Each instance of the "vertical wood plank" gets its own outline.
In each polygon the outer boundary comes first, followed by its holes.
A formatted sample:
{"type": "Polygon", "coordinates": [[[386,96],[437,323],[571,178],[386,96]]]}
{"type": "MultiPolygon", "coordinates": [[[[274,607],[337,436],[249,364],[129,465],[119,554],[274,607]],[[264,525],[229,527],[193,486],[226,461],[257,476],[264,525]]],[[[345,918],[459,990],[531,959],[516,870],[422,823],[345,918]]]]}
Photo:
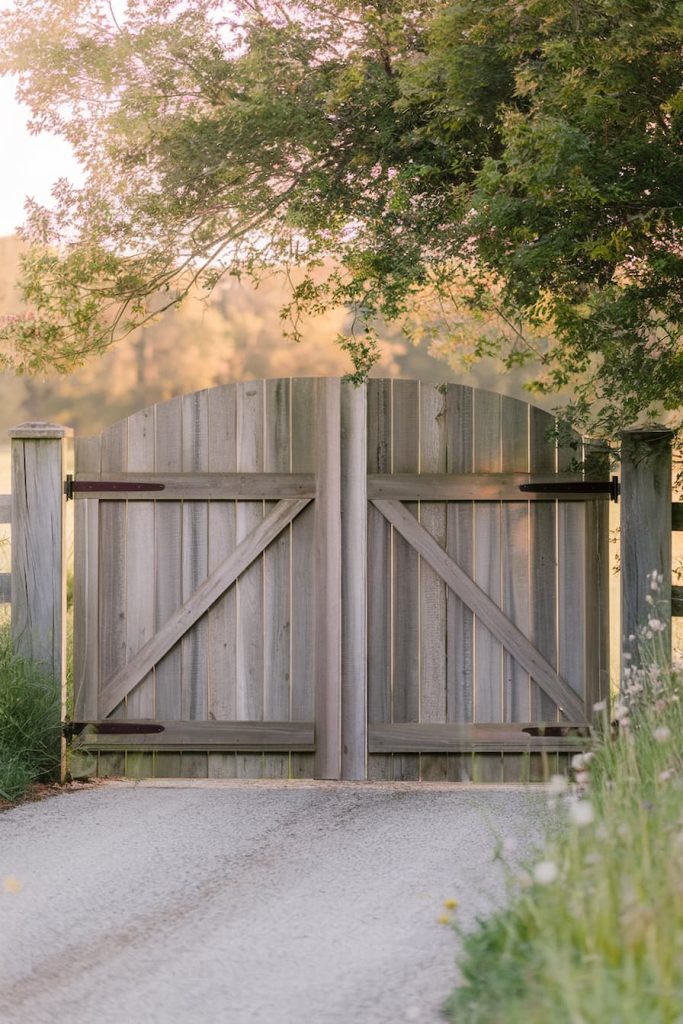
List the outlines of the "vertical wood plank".
{"type": "MultiPolygon", "coordinates": [[[[311,503],[294,521],[291,528],[291,720],[310,721],[314,719],[315,707],[314,641],[313,627],[314,615],[314,586],[312,553],[314,545],[315,504],[311,503]]],[[[291,471],[314,473],[316,469],[315,448],[315,394],[316,380],[312,378],[295,378],[291,382],[291,471]]],[[[290,757],[290,773],[293,778],[312,778],[314,774],[314,754],[293,752],[290,757]]]]}
{"type": "MultiPolygon", "coordinates": [[[[133,501],[128,503],[126,528],[127,562],[126,589],[126,659],[130,660],[155,632],[155,567],[154,563],[155,505],[153,501],[133,501]]],[[[127,451],[127,466],[129,471],[153,472],[155,468],[155,448],[154,407],[140,411],[128,418],[127,451]]],[[[127,713],[129,718],[155,718],[155,678],[152,670],[127,697],[127,713]]],[[[153,757],[147,753],[130,752],[127,758],[127,772],[133,777],[141,778],[153,775],[153,757]]]]}
{"type": "MultiPolygon", "coordinates": [[[[392,595],[391,526],[371,503],[368,507],[367,535],[368,555],[367,637],[368,649],[367,662],[368,720],[373,723],[387,723],[391,721],[392,693],[391,639],[392,595]]],[[[367,473],[391,473],[391,441],[392,429],[391,380],[370,379],[367,384],[367,473]]],[[[370,755],[367,767],[368,779],[389,780],[393,778],[393,755],[370,755]]]]}
{"type": "MultiPolygon", "coordinates": [[[[504,502],[501,515],[503,611],[526,637],[530,636],[529,502],[504,502]]],[[[503,395],[501,402],[502,432],[502,468],[504,472],[529,472],[529,404],[503,395]]],[[[503,721],[530,721],[531,677],[504,648],[503,653],[503,721]]],[[[525,769],[524,754],[505,754],[503,761],[503,776],[506,781],[522,781],[525,769]]]]}
{"type": "MultiPolygon", "coordinates": [[[[236,639],[237,669],[237,720],[262,720],[264,709],[264,663],[263,556],[261,555],[237,580],[237,635],[236,639]]],[[[264,381],[249,381],[237,385],[237,471],[263,472],[264,447],[264,381]]],[[[236,543],[245,538],[263,518],[263,501],[238,501],[236,512],[236,543]]],[[[254,777],[262,777],[263,759],[261,754],[244,754],[237,757],[237,772],[246,777],[251,768],[254,777]]]]}
{"type": "MultiPolygon", "coordinates": [[[[530,504],[530,548],[531,612],[532,642],[553,667],[557,667],[557,642],[556,619],[557,608],[556,585],[556,502],[535,501],[530,504]]],[[[548,435],[553,426],[553,417],[541,410],[532,406],[530,410],[530,472],[554,473],[556,469],[556,454],[555,445],[548,435]]],[[[548,722],[559,721],[557,705],[532,680],[531,689],[531,721],[548,722]]]]}
{"type": "MultiPolygon", "coordinates": [[[[99,654],[100,658],[99,691],[112,674],[126,662],[126,523],[127,501],[107,501],[100,504],[100,541],[99,633],[100,637],[99,654]]],[[[101,436],[101,472],[125,472],[127,468],[127,419],[111,425],[101,436]]],[[[126,717],[126,708],[124,700],[109,717],[115,718],[126,717]]]]}
{"type": "MultiPolygon", "coordinates": [[[[181,641],[182,674],[181,695],[182,718],[189,720],[206,720],[208,713],[208,616],[204,615],[181,641]]],[[[208,574],[208,502],[185,500],[182,508],[183,532],[182,561],[182,600],[186,601],[208,574]]],[[[206,471],[208,467],[208,403],[206,390],[182,397],[182,467],[184,471],[206,471]]],[[[184,762],[180,767],[185,771],[184,762]]]]}
{"type": "MultiPolygon", "coordinates": [[[[610,595],[609,562],[609,503],[596,501],[585,503],[585,558],[584,577],[586,582],[585,599],[585,667],[584,694],[587,721],[592,719],[594,704],[609,698],[610,678],[610,595]]],[[[610,475],[609,454],[604,444],[598,443],[586,445],[586,473],[589,478],[608,480],[610,475]]]]}
{"type": "MultiPolygon", "coordinates": [[[[182,582],[183,518],[181,502],[159,501],[156,506],[155,529],[155,621],[157,631],[181,605],[183,598],[182,582]]],[[[180,472],[182,468],[182,398],[178,397],[157,405],[155,419],[155,461],[158,472],[180,472]]],[[[182,720],[182,642],[178,642],[155,667],[155,700],[157,717],[164,722],[182,720]]],[[[160,752],[155,756],[154,769],[157,776],[177,778],[180,774],[180,753],[160,752]]]]}
{"type": "MultiPolygon", "coordinates": [[[[99,501],[86,499],[74,503],[74,622],[73,626],[74,644],[74,717],[76,721],[97,720],[97,699],[99,662],[98,656],[99,640],[98,594],[99,578],[99,501]]],[[[75,439],[75,472],[89,473],[96,477],[100,475],[100,436],[75,439]]]]}
{"type": "Polygon", "coordinates": [[[366,385],[355,387],[349,383],[341,384],[341,510],[342,548],[342,670],[341,687],[342,713],[341,723],[342,737],[341,778],[360,780],[366,778],[367,738],[367,650],[366,633],[367,611],[367,415],[366,385]]]}
{"type": "Polygon", "coordinates": [[[315,631],[316,699],[315,719],[316,727],[316,778],[339,779],[341,772],[341,528],[340,395],[340,380],[335,378],[318,380],[316,410],[317,473],[315,545],[315,571],[316,627],[315,631]]]}
{"type": "MultiPolygon", "coordinates": [[[[264,719],[275,721],[289,721],[291,703],[290,590],[291,528],[287,528],[264,552],[264,719]]],[[[290,379],[275,379],[265,381],[264,466],[265,472],[289,472],[291,464],[290,425],[290,379]]],[[[287,778],[289,771],[289,755],[285,753],[268,753],[263,757],[263,773],[265,778],[287,778]]],[[[265,514],[269,514],[277,502],[264,502],[265,514]]]]}
{"type": "MultiPolygon", "coordinates": [[[[232,585],[208,613],[208,651],[209,671],[208,714],[211,719],[235,721],[237,717],[236,634],[237,604],[236,585],[232,585]]],[[[236,426],[236,385],[230,384],[208,390],[208,466],[210,472],[235,472],[237,468],[236,426]]],[[[209,505],[209,545],[208,558],[209,572],[213,572],[235,547],[236,525],[236,506],[234,501],[212,501],[209,505]]],[[[208,756],[208,775],[212,778],[235,778],[236,768],[235,754],[227,752],[210,752],[208,756]]]]}
{"type": "MultiPolygon", "coordinates": [[[[419,576],[419,608],[420,722],[446,722],[447,662],[447,602],[446,585],[428,564],[420,559],[419,576]]],[[[420,473],[444,473],[447,468],[446,390],[423,383],[420,388],[420,473]]],[[[447,541],[446,503],[420,502],[419,517],[422,525],[445,549],[447,541]]],[[[420,778],[434,780],[447,777],[447,755],[420,755],[420,778]]]]}
{"type": "MultiPolygon", "coordinates": [[[[462,600],[449,589],[447,593],[447,676],[446,715],[449,722],[473,722],[474,668],[474,615],[462,600]]],[[[473,471],[473,390],[467,387],[450,383],[447,393],[447,473],[466,473],[473,471]]],[[[447,553],[471,578],[474,574],[474,539],[473,535],[474,507],[473,502],[449,502],[447,508],[447,553]]],[[[447,767],[450,781],[466,781],[471,778],[472,756],[459,754],[449,756],[447,767]]]]}
{"type": "MultiPolygon", "coordinates": [[[[419,660],[420,645],[419,632],[419,589],[420,567],[417,552],[394,530],[392,539],[393,551],[393,581],[392,722],[419,722],[420,687],[419,660]]],[[[392,473],[419,473],[420,443],[420,389],[418,381],[392,380],[392,473]]],[[[394,755],[394,778],[404,780],[415,780],[419,778],[419,756],[414,754],[394,755]]],[[[405,506],[417,519],[419,506],[417,502],[406,502],[405,506]]]]}
{"type": "MultiPolygon", "coordinates": [[[[128,661],[153,636],[155,629],[155,566],[154,562],[155,506],[153,501],[133,501],[128,504],[126,537],[128,570],[126,581],[126,657],[128,661]]],[[[154,408],[150,407],[135,414],[128,418],[127,457],[128,472],[155,472],[155,450],[154,408]]],[[[152,671],[127,697],[128,718],[155,718],[154,675],[152,671]]]]}

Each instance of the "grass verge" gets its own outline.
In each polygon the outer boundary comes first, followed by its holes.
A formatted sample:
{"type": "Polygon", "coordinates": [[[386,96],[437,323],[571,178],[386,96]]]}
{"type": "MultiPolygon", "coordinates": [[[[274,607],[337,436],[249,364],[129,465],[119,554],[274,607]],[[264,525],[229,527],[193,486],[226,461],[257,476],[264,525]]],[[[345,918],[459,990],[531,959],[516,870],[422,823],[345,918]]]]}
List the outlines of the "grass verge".
{"type": "Polygon", "coordinates": [[[610,725],[601,707],[591,752],[574,758],[572,785],[563,776],[551,779],[549,801],[557,819],[537,859],[520,870],[508,867],[510,898],[507,907],[462,936],[461,981],[445,1008],[452,1021],[461,1024],[638,1024],[683,1024],[683,664],[663,671],[654,657],[648,667],[631,671],[626,692],[612,712],[619,726],[610,725]]]}
{"type": "Polygon", "coordinates": [[[44,675],[35,664],[13,656],[8,626],[4,625],[0,627],[0,798],[12,802],[20,799],[33,783],[47,780],[58,774],[60,761],[60,698],[59,689],[52,680],[44,675]]]}

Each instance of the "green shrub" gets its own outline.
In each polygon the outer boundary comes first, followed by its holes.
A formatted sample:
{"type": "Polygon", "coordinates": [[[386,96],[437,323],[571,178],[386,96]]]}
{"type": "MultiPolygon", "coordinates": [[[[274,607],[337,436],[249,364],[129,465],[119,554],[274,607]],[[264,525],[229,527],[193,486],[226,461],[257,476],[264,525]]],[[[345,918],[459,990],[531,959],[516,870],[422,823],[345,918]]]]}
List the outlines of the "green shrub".
{"type": "MultiPolygon", "coordinates": [[[[663,670],[654,651],[644,666],[629,673],[626,690],[615,705],[612,728],[602,707],[590,751],[574,759],[573,785],[558,776],[551,780],[549,799],[555,820],[541,852],[521,869],[509,867],[510,900],[507,907],[462,936],[461,983],[446,1006],[452,1020],[461,1024],[599,1024],[682,1024],[683,1015],[683,666],[663,670]]],[[[655,641],[659,621],[654,610],[643,634],[655,641]]]]}
{"type": "Polygon", "coordinates": [[[32,782],[51,777],[59,768],[60,737],[60,696],[58,686],[31,662],[13,656],[7,626],[0,629],[0,797],[13,802],[21,797],[32,782]]]}

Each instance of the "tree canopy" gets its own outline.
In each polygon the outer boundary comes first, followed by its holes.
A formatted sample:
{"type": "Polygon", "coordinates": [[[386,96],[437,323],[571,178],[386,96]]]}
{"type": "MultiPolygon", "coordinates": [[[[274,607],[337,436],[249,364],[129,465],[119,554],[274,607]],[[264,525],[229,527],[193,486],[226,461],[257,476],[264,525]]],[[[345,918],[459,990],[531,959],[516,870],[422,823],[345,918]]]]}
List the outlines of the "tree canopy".
{"type": "Polygon", "coordinates": [[[376,318],[398,319],[417,332],[430,332],[467,361],[495,353],[509,366],[534,359],[540,366],[533,385],[539,390],[575,389],[569,419],[608,434],[654,409],[677,409],[683,394],[682,312],[683,10],[677,0],[330,0],[285,4],[262,0],[129,0],[120,16],[101,0],[21,0],[1,19],[0,70],[19,73],[20,96],[32,109],[35,127],[66,135],[88,174],[82,189],[58,181],[53,212],[29,204],[22,287],[29,312],[2,326],[6,363],[25,370],[70,367],[198,286],[210,290],[225,274],[259,274],[268,267],[298,268],[284,315],[295,338],[299,315],[341,305],[353,310],[354,331],[341,337],[360,380],[374,362],[376,318]]]}

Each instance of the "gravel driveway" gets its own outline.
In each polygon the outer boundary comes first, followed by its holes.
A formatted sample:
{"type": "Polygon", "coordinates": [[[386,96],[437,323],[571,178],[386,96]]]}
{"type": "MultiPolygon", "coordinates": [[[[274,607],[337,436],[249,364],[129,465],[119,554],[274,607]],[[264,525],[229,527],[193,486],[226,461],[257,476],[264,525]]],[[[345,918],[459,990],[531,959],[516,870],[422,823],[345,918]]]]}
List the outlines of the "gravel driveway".
{"type": "Polygon", "coordinates": [[[438,1009],[455,982],[456,935],[438,922],[446,899],[457,899],[459,919],[465,926],[500,902],[504,894],[501,873],[491,859],[496,837],[515,839],[521,854],[535,841],[544,803],[540,790],[474,785],[159,780],[142,783],[113,782],[0,813],[0,1019],[5,1024],[214,1024],[434,1024],[443,1020],[438,1009]]]}

